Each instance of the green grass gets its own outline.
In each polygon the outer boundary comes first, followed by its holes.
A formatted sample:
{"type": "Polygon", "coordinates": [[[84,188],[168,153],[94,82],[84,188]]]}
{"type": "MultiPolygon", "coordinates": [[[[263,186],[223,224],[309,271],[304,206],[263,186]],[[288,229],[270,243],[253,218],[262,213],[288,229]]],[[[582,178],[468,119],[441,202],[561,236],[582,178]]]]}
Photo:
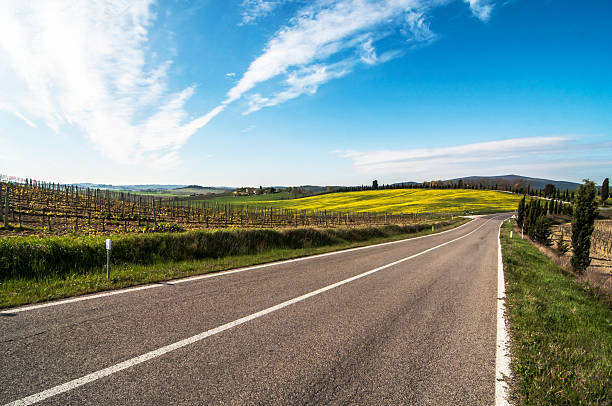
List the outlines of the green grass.
{"type": "Polygon", "coordinates": [[[520,399],[520,404],[531,405],[609,405],[612,400],[612,310],[586,285],[577,282],[529,243],[516,235],[510,240],[509,235],[510,225],[505,223],[501,236],[506,283],[507,305],[512,346],[512,368],[514,376],[517,380],[514,392],[520,399]]]}
{"type": "MultiPolygon", "coordinates": [[[[107,290],[201,274],[274,261],[311,255],[412,237],[431,233],[431,224],[417,231],[399,232],[397,226],[338,229],[333,239],[328,239],[331,243],[316,245],[320,242],[326,241],[323,237],[328,234],[330,229],[321,230],[323,235],[318,242],[312,238],[318,233],[316,229],[301,229],[306,238],[294,242],[303,245],[298,248],[283,247],[279,248],[265,248],[252,253],[231,255],[214,258],[207,258],[184,260],[160,260],[152,264],[123,263],[112,267],[110,280],[106,280],[106,270],[102,265],[84,270],[75,270],[61,274],[51,272],[47,273],[41,272],[27,276],[20,276],[0,279],[0,308],[9,307],[107,290]]],[[[436,233],[465,223],[467,219],[458,219],[444,226],[436,227],[436,233]]],[[[259,230],[272,232],[275,230],[259,230]]]]}
{"type": "Polygon", "coordinates": [[[211,202],[215,202],[221,205],[222,204],[242,205],[257,204],[263,201],[271,201],[292,199],[296,196],[288,192],[281,192],[277,193],[261,195],[239,196],[221,196],[204,200],[208,203],[211,202]]]}
{"type": "Polygon", "coordinates": [[[448,189],[439,190],[435,189],[392,189],[390,190],[379,190],[333,193],[288,200],[274,200],[248,201],[244,203],[265,207],[285,208],[301,210],[323,210],[365,212],[412,213],[463,213],[467,212],[482,213],[491,213],[516,210],[521,196],[514,194],[494,191],[482,190],[448,189]]]}

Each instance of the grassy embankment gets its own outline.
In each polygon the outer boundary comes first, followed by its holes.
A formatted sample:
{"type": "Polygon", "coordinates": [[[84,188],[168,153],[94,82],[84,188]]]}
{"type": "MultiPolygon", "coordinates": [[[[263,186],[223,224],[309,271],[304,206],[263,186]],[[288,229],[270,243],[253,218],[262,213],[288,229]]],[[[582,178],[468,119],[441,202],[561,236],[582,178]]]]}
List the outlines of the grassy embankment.
{"type": "Polygon", "coordinates": [[[529,243],[515,234],[513,240],[509,239],[510,225],[505,223],[501,235],[506,283],[507,305],[512,346],[512,368],[516,383],[513,394],[520,398],[520,404],[530,405],[559,404],[609,405],[612,400],[612,310],[588,286],[577,282],[572,275],[567,274],[529,243]]]}
{"type": "MultiPolygon", "coordinates": [[[[519,201],[521,196],[514,194],[494,191],[482,190],[448,189],[439,190],[435,189],[393,189],[389,190],[380,190],[333,193],[287,200],[277,200],[265,199],[268,195],[257,196],[257,199],[247,198],[240,201],[235,200],[235,204],[247,204],[265,207],[284,208],[302,210],[319,210],[369,212],[386,212],[395,214],[404,213],[458,213],[471,212],[482,214],[516,210],[519,201]]],[[[232,203],[232,199],[239,199],[229,197],[228,203],[232,203]]]]}
{"type": "MultiPolygon", "coordinates": [[[[0,308],[159,281],[315,254],[423,235],[431,233],[432,224],[421,223],[404,226],[392,225],[373,227],[316,229],[304,228],[281,230],[262,229],[197,231],[174,234],[148,234],[117,236],[113,240],[111,279],[106,280],[104,237],[17,237],[0,239],[0,308]]],[[[458,226],[468,221],[457,217],[454,221],[437,222],[436,232],[458,226]]]]}

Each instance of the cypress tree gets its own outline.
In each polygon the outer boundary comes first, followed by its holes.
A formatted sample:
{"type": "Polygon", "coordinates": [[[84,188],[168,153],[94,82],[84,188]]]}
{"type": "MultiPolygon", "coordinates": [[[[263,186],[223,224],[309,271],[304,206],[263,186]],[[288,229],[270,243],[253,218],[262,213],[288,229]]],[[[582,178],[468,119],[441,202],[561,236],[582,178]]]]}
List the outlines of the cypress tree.
{"type": "Polygon", "coordinates": [[[551,245],[550,236],[550,230],[551,220],[544,216],[539,216],[536,221],[534,225],[534,229],[532,237],[538,242],[545,245],[551,245]]]}
{"type": "Polygon", "coordinates": [[[594,222],[597,215],[597,208],[598,204],[596,200],[597,196],[595,185],[593,182],[587,179],[579,187],[575,197],[572,224],[572,245],[573,255],[571,261],[574,270],[579,273],[583,273],[590,264],[590,247],[591,243],[590,239],[594,228],[594,222]]]}
{"type": "Polygon", "coordinates": [[[607,178],[605,178],[602,184],[601,191],[601,198],[602,206],[605,206],[605,203],[609,196],[609,179],[607,178]]]}
{"type": "Polygon", "coordinates": [[[517,223],[519,227],[523,227],[523,225],[525,217],[525,196],[524,194],[518,205],[517,223]]]}
{"type": "Polygon", "coordinates": [[[529,203],[528,210],[528,214],[525,228],[528,235],[533,236],[534,234],[536,224],[540,209],[539,204],[539,200],[533,200],[529,203]]]}

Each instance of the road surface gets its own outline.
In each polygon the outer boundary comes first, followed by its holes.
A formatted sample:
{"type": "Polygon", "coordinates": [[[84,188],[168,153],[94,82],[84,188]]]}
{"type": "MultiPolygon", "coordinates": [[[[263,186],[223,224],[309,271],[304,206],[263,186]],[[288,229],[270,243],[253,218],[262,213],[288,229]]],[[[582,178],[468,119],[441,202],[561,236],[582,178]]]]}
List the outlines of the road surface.
{"type": "Polygon", "coordinates": [[[0,403],[72,405],[129,404],[371,404],[492,405],[495,401],[496,312],[499,224],[507,215],[480,217],[454,230],[430,236],[225,273],[174,283],[160,283],[141,289],[65,303],[56,301],[52,306],[4,310],[0,315],[0,403]]]}

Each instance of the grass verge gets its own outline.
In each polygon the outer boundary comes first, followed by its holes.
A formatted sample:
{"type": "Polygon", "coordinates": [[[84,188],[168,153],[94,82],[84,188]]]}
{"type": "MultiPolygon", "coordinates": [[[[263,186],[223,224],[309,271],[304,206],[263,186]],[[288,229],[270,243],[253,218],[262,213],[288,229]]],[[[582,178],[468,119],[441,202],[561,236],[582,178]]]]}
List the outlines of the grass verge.
{"type": "Polygon", "coordinates": [[[576,282],[573,276],[565,272],[551,261],[528,242],[515,233],[514,238],[509,238],[510,224],[505,222],[501,235],[506,284],[507,306],[512,344],[512,368],[515,379],[514,395],[518,397],[520,404],[531,405],[553,404],[564,405],[596,405],[610,404],[612,397],[612,311],[598,295],[587,285],[576,282]]]}
{"type": "MultiPolygon", "coordinates": [[[[296,248],[278,248],[264,249],[254,253],[197,259],[160,261],[153,264],[137,264],[131,263],[115,265],[111,269],[111,278],[107,281],[105,268],[100,266],[95,269],[86,271],[74,271],[62,274],[54,273],[41,273],[28,277],[19,276],[10,278],[0,279],[0,308],[4,308],[108,290],[156,282],[259,264],[317,254],[431,234],[431,227],[419,231],[395,233],[364,239],[360,241],[349,241],[342,239],[336,239],[334,244],[296,248]]],[[[467,223],[468,219],[460,218],[442,227],[436,227],[436,233],[467,223]]],[[[346,234],[350,236],[354,232],[349,229],[346,234]]],[[[393,230],[398,228],[385,228],[393,230]]]]}

